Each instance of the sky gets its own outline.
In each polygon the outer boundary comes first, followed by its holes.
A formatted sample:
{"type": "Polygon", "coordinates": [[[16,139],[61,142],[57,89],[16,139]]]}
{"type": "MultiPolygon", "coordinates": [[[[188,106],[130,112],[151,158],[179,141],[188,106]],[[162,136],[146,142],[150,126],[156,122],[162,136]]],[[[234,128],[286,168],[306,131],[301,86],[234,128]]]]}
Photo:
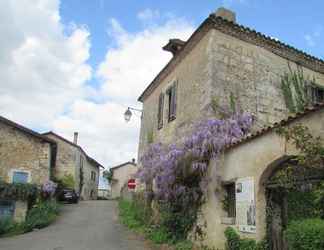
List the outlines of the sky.
{"type": "Polygon", "coordinates": [[[130,160],[137,157],[140,122],[140,114],[135,114],[129,123],[125,123],[123,114],[128,106],[141,109],[141,103],[137,102],[137,98],[162,68],[171,58],[171,54],[160,49],[172,38],[187,39],[205,18],[219,7],[224,6],[236,12],[238,23],[280,40],[319,58],[324,59],[324,1],[318,0],[301,1],[239,0],[198,1],[192,0],[164,1],[104,0],[0,0],[0,115],[40,132],[53,131],[73,141],[73,131],[79,132],[79,143],[88,154],[103,164],[107,168],[130,160]]]}

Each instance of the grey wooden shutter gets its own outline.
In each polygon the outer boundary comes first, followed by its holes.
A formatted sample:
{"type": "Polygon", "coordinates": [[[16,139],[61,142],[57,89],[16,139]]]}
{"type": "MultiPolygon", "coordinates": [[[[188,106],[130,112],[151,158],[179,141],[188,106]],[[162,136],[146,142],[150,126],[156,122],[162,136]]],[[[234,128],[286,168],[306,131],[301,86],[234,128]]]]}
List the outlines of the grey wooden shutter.
{"type": "Polygon", "coordinates": [[[171,103],[170,108],[171,106],[170,119],[172,120],[176,118],[177,101],[177,83],[178,82],[174,83],[171,89],[171,103]]]}
{"type": "Polygon", "coordinates": [[[163,113],[164,99],[164,95],[162,92],[159,97],[158,115],[158,129],[162,128],[163,126],[163,113]]]}

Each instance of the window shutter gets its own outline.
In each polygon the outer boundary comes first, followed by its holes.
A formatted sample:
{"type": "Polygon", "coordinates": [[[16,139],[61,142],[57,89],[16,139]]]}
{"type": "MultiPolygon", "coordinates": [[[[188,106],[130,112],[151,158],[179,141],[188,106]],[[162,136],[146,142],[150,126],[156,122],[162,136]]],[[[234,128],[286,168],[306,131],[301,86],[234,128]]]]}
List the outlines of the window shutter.
{"type": "Polygon", "coordinates": [[[163,113],[164,99],[164,95],[162,92],[159,97],[159,101],[158,114],[158,129],[162,128],[163,126],[163,113]]]}
{"type": "Polygon", "coordinates": [[[170,116],[171,120],[175,119],[176,117],[177,100],[177,84],[178,86],[177,82],[173,84],[171,91],[171,109],[170,116]]]}

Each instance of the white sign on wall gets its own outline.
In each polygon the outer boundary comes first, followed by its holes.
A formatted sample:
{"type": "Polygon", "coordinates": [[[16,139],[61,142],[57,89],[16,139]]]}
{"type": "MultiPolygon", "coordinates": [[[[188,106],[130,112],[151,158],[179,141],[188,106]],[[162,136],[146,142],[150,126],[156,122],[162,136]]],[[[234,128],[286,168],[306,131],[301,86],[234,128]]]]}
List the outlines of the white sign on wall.
{"type": "Polygon", "coordinates": [[[251,176],[246,178],[241,178],[236,181],[236,221],[239,226],[239,230],[243,232],[254,233],[256,232],[256,210],[255,199],[254,184],[254,180],[251,176]]]}

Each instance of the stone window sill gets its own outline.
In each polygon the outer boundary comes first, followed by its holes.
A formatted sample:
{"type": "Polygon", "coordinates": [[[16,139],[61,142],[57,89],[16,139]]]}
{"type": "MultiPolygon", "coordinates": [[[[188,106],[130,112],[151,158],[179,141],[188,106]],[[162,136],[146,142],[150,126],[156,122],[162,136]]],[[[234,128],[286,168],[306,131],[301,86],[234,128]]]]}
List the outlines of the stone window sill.
{"type": "Polygon", "coordinates": [[[221,224],[230,225],[235,225],[235,217],[222,217],[221,220],[221,224]]]}

